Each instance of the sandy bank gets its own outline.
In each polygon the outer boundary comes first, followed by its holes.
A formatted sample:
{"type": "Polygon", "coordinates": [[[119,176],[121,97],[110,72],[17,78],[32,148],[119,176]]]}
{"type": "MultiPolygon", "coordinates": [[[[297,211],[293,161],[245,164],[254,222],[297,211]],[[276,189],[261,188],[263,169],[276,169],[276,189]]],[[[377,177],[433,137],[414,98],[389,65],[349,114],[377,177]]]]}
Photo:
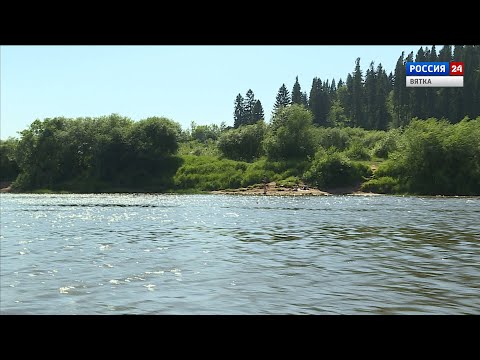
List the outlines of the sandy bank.
{"type": "Polygon", "coordinates": [[[308,187],[301,185],[297,188],[287,187],[278,185],[274,182],[268,183],[266,194],[264,193],[263,185],[255,185],[245,188],[231,189],[211,191],[212,194],[244,195],[256,195],[279,196],[319,196],[342,195],[350,195],[363,196],[380,195],[380,194],[360,192],[357,187],[350,187],[331,189],[325,191],[315,188],[308,187]]]}

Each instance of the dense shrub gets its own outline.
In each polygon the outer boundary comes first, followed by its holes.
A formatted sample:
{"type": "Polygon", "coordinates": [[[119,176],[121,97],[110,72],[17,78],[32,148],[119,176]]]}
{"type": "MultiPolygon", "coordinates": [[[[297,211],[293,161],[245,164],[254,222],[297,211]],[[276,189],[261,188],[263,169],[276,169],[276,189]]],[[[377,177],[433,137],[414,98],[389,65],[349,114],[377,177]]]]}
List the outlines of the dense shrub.
{"type": "Polygon", "coordinates": [[[305,180],[312,184],[321,188],[326,188],[355,185],[361,182],[366,177],[371,175],[371,171],[368,166],[350,161],[344,154],[338,153],[317,153],[311,167],[304,175],[305,180]]]}
{"type": "Polygon", "coordinates": [[[381,177],[379,178],[372,179],[366,182],[361,185],[361,189],[362,191],[378,193],[386,194],[391,193],[395,193],[399,192],[399,183],[398,179],[395,179],[391,177],[381,177]]]}
{"type": "Polygon", "coordinates": [[[315,150],[315,142],[312,121],[312,113],[301,105],[294,104],[290,106],[280,108],[273,118],[264,142],[264,146],[267,157],[272,160],[302,159],[306,159],[314,154],[315,150]]]}
{"type": "Polygon", "coordinates": [[[252,125],[243,125],[236,129],[231,129],[224,132],[221,136],[218,142],[218,147],[222,154],[229,159],[247,161],[252,161],[262,155],[263,151],[262,142],[266,132],[266,125],[262,120],[252,125]]]}

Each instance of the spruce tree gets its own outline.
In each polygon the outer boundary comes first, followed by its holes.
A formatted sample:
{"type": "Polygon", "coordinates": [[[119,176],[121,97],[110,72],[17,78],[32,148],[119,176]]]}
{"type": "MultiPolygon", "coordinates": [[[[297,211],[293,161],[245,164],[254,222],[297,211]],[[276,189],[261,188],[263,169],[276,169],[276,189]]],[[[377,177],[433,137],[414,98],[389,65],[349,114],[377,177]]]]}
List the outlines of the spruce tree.
{"type": "Polygon", "coordinates": [[[296,76],[296,80],[292,90],[292,95],[291,100],[292,104],[297,104],[301,105],[302,103],[302,96],[301,87],[298,80],[298,76],[296,76]]]}
{"type": "Polygon", "coordinates": [[[389,112],[387,108],[387,102],[388,96],[391,90],[391,86],[390,81],[386,73],[381,64],[379,64],[376,71],[376,78],[377,82],[376,87],[376,101],[374,121],[373,128],[379,130],[387,130],[388,125],[390,121],[390,116],[389,112]]]}
{"type": "Polygon", "coordinates": [[[321,122],[321,81],[319,78],[315,77],[312,82],[312,86],[310,91],[309,100],[309,108],[313,115],[313,123],[319,125],[321,122]]]}
{"type": "Polygon", "coordinates": [[[302,100],[302,105],[306,108],[308,108],[308,97],[306,92],[302,92],[302,97],[301,102],[302,100]]]}
{"type": "Polygon", "coordinates": [[[235,101],[234,116],[234,128],[238,128],[240,125],[244,124],[245,117],[244,110],[244,99],[240,93],[236,97],[235,101]]]}
{"type": "Polygon", "coordinates": [[[249,89],[246,94],[246,96],[244,100],[244,110],[243,108],[244,114],[244,124],[252,124],[254,123],[253,116],[253,110],[256,100],[255,101],[253,90],[249,89]]]}
{"type": "MultiPolygon", "coordinates": [[[[427,92],[428,88],[417,87],[413,89],[414,97],[414,102],[412,105],[412,116],[417,117],[423,119],[427,119],[427,92]]],[[[417,53],[415,58],[415,62],[427,62],[426,53],[421,46],[417,53]]]]}
{"type": "Polygon", "coordinates": [[[376,117],[377,103],[377,75],[374,68],[374,62],[372,61],[369,68],[366,72],[364,89],[365,87],[365,120],[364,125],[366,129],[373,129],[377,121],[376,117]]]}
{"type": "Polygon", "coordinates": [[[363,79],[362,72],[360,66],[360,58],[357,58],[355,62],[355,69],[352,78],[353,81],[352,86],[352,122],[354,126],[365,127],[364,114],[364,94],[363,79]]]}
{"type": "Polygon", "coordinates": [[[260,120],[264,119],[264,111],[260,100],[256,100],[254,106],[253,105],[252,118],[252,124],[254,124],[260,120]]]}
{"type": "Polygon", "coordinates": [[[283,83],[281,87],[280,87],[276,97],[276,101],[273,108],[273,113],[276,113],[278,109],[282,107],[286,107],[286,106],[291,104],[291,100],[289,92],[286,87],[283,83]]]}
{"type": "Polygon", "coordinates": [[[406,110],[405,105],[407,101],[406,83],[405,82],[406,71],[404,57],[404,51],[398,59],[396,64],[394,76],[393,97],[393,107],[394,113],[393,124],[396,128],[402,126],[406,124],[406,110]]]}

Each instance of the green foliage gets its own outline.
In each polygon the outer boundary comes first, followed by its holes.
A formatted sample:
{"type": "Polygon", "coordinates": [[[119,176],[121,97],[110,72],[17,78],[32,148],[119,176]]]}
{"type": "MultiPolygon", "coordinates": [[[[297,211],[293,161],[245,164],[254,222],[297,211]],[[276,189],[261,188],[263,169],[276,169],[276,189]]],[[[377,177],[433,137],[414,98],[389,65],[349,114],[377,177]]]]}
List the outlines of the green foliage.
{"type": "Polygon", "coordinates": [[[309,109],[311,110],[313,117],[313,123],[319,126],[323,126],[332,125],[328,123],[328,116],[330,109],[331,105],[331,101],[329,93],[329,87],[326,83],[322,83],[320,78],[315,77],[312,82],[312,85],[309,98],[309,109]]]}
{"type": "Polygon", "coordinates": [[[219,159],[215,157],[186,155],[182,157],[184,161],[183,165],[180,167],[174,177],[175,189],[194,189],[202,191],[207,191],[231,188],[237,188],[241,186],[243,175],[248,166],[248,163],[235,161],[226,159],[219,159]]]}
{"type": "Polygon", "coordinates": [[[210,139],[204,142],[201,142],[197,140],[192,140],[180,143],[178,153],[180,155],[185,155],[206,156],[220,156],[219,150],[217,146],[217,142],[210,139]]]}
{"type": "Polygon", "coordinates": [[[235,100],[234,115],[234,128],[238,128],[238,127],[246,122],[245,120],[246,114],[245,116],[244,104],[244,100],[243,96],[239,93],[236,98],[235,100]]]}
{"type": "Polygon", "coordinates": [[[333,148],[340,151],[348,150],[351,159],[366,160],[370,159],[370,150],[385,137],[386,133],[382,131],[368,131],[361,128],[352,128],[348,127],[342,128],[325,128],[321,127],[315,129],[315,142],[325,149],[333,148]]]}
{"type": "MultiPolygon", "coordinates": [[[[339,127],[348,125],[349,121],[345,113],[345,110],[340,100],[338,99],[337,99],[333,101],[332,102],[327,118],[328,123],[332,125],[332,126],[336,126],[339,127]]],[[[347,89],[344,87],[340,88],[342,89],[336,90],[339,92],[343,92],[347,89]]]]}
{"type": "Polygon", "coordinates": [[[298,80],[298,76],[296,76],[296,80],[293,87],[292,91],[292,95],[291,100],[292,104],[297,104],[302,105],[303,103],[301,88],[301,87],[298,80]]]}
{"type": "Polygon", "coordinates": [[[45,188],[54,190],[97,191],[104,189],[132,187],[147,189],[151,191],[162,191],[171,186],[173,174],[180,165],[180,159],[174,156],[178,148],[178,138],[181,131],[180,125],[168,119],[155,117],[136,122],[116,114],[94,118],[79,118],[75,119],[57,118],[34,121],[29,128],[23,131],[16,150],[16,157],[21,173],[12,186],[22,190],[45,188]]]}
{"type": "Polygon", "coordinates": [[[264,112],[263,107],[260,100],[256,100],[255,102],[252,110],[251,123],[254,124],[264,119],[264,112]]]}
{"type": "Polygon", "coordinates": [[[291,104],[291,99],[290,94],[285,85],[286,84],[282,84],[276,96],[276,100],[273,107],[273,112],[274,114],[282,108],[287,106],[291,104]]]}
{"type": "Polygon", "coordinates": [[[375,174],[375,178],[389,176],[399,181],[399,185],[396,191],[429,195],[480,195],[480,118],[473,120],[465,119],[453,126],[444,120],[439,121],[435,119],[422,120],[414,119],[406,128],[398,144],[398,149],[380,166],[375,174]]]}
{"type": "Polygon", "coordinates": [[[377,157],[384,158],[388,158],[390,154],[397,150],[398,146],[398,142],[402,133],[402,128],[396,128],[398,129],[393,129],[387,132],[384,137],[375,144],[373,148],[373,155],[377,157]]]}
{"type": "Polygon", "coordinates": [[[202,143],[205,143],[210,140],[214,141],[218,139],[222,131],[221,127],[215,124],[209,125],[197,125],[194,121],[191,124],[191,132],[190,132],[192,140],[196,140],[202,143]]]}
{"type": "Polygon", "coordinates": [[[368,151],[359,141],[354,141],[345,152],[345,155],[351,160],[369,160],[372,158],[371,157],[368,151]]]}
{"type": "Polygon", "coordinates": [[[278,181],[278,185],[288,187],[293,187],[299,184],[300,182],[300,178],[295,176],[290,176],[285,179],[278,181]]]}
{"type": "Polygon", "coordinates": [[[346,149],[350,140],[349,134],[345,130],[341,128],[325,128],[321,127],[315,129],[314,134],[315,132],[315,140],[319,145],[325,149],[334,148],[341,151],[346,149]]]}
{"type": "Polygon", "coordinates": [[[245,187],[250,185],[262,183],[263,178],[266,177],[270,181],[275,181],[281,179],[281,175],[271,168],[267,168],[269,163],[265,158],[263,158],[251,164],[250,163],[243,175],[241,186],[245,187]]]}
{"type": "Polygon", "coordinates": [[[246,92],[245,98],[240,94],[238,94],[235,100],[234,119],[234,128],[238,128],[243,125],[249,125],[257,123],[259,121],[264,119],[264,113],[262,105],[260,100],[255,99],[254,92],[250,89],[246,92]]]}
{"type": "Polygon", "coordinates": [[[321,188],[327,188],[356,185],[360,183],[365,178],[371,175],[371,171],[368,166],[350,161],[345,155],[337,152],[317,152],[314,160],[309,170],[305,172],[304,177],[306,181],[321,188]]]}
{"type": "Polygon", "coordinates": [[[311,163],[309,160],[293,159],[277,161],[270,161],[267,159],[264,164],[265,170],[270,171],[277,175],[274,180],[285,179],[293,176],[296,177],[301,177],[308,168],[310,167],[311,163]]]}
{"type": "Polygon", "coordinates": [[[275,114],[264,142],[265,150],[268,158],[273,160],[298,159],[305,159],[309,156],[313,155],[315,150],[315,143],[312,122],[312,115],[310,111],[306,109],[301,105],[296,104],[286,107],[281,107],[275,114]]]}
{"type": "Polygon", "coordinates": [[[362,184],[360,190],[367,192],[371,192],[384,194],[395,193],[399,193],[400,191],[399,180],[388,176],[372,179],[362,184]]]}
{"type": "Polygon", "coordinates": [[[175,154],[178,149],[178,138],[181,132],[181,128],[179,124],[172,121],[166,118],[151,117],[144,120],[141,120],[133,124],[130,135],[130,141],[137,153],[141,156],[150,158],[156,158],[175,154]]]}
{"type": "Polygon", "coordinates": [[[175,190],[181,190],[208,191],[242,187],[246,187],[257,184],[261,184],[265,177],[270,181],[275,181],[286,186],[292,186],[292,183],[298,182],[301,176],[310,165],[309,161],[296,161],[292,160],[284,161],[270,161],[265,157],[251,163],[226,159],[220,159],[216,157],[187,155],[182,157],[184,162],[177,172],[174,178],[175,186],[175,190]]]}
{"type": "Polygon", "coordinates": [[[6,140],[0,140],[0,181],[10,181],[15,180],[19,173],[19,168],[16,161],[15,154],[18,143],[18,140],[14,138],[9,138],[6,140]]]}
{"type": "Polygon", "coordinates": [[[260,121],[252,125],[243,125],[236,129],[229,130],[223,133],[218,142],[218,147],[222,154],[229,159],[246,161],[250,161],[262,155],[263,151],[262,144],[266,131],[266,124],[262,121],[260,121]]]}
{"type": "Polygon", "coordinates": [[[364,131],[364,136],[360,139],[360,143],[362,147],[369,150],[373,150],[377,143],[381,142],[385,137],[387,133],[385,132],[387,131],[380,131],[372,130],[370,131],[364,131]]]}

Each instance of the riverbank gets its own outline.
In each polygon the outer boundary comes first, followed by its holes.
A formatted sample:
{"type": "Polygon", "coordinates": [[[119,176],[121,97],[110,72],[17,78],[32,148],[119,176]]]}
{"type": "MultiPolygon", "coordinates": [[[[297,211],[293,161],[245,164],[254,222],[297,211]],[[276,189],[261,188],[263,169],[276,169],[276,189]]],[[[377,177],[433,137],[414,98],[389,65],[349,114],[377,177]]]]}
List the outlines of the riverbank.
{"type": "MultiPolygon", "coordinates": [[[[355,187],[347,187],[323,190],[312,188],[302,184],[297,187],[290,187],[279,185],[275,182],[271,182],[267,184],[267,190],[264,195],[264,189],[262,184],[258,184],[243,188],[218,190],[206,192],[193,190],[189,191],[185,190],[164,192],[167,194],[212,194],[235,195],[248,195],[287,196],[320,196],[343,195],[354,195],[361,196],[382,195],[375,193],[367,193],[359,190],[359,186],[355,187]]],[[[29,191],[13,191],[9,182],[0,182],[0,193],[21,193],[44,194],[64,194],[85,193],[83,192],[59,191],[45,189],[40,189],[29,191]]],[[[156,193],[151,191],[127,190],[121,191],[116,190],[108,191],[102,191],[97,193],[137,193],[141,194],[156,193]]]]}
{"type": "Polygon", "coordinates": [[[0,181],[0,192],[11,192],[11,181],[0,181]]]}
{"type": "Polygon", "coordinates": [[[360,186],[336,188],[321,190],[316,188],[312,188],[302,184],[296,187],[288,187],[279,185],[275,182],[271,182],[267,184],[266,192],[264,189],[263,185],[254,185],[247,187],[235,189],[230,189],[211,191],[210,194],[240,195],[256,195],[279,196],[320,196],[343,195],[352,195],[363,196],[382,195],[375,193],[367,193],[359,190],[360,186]]]}

